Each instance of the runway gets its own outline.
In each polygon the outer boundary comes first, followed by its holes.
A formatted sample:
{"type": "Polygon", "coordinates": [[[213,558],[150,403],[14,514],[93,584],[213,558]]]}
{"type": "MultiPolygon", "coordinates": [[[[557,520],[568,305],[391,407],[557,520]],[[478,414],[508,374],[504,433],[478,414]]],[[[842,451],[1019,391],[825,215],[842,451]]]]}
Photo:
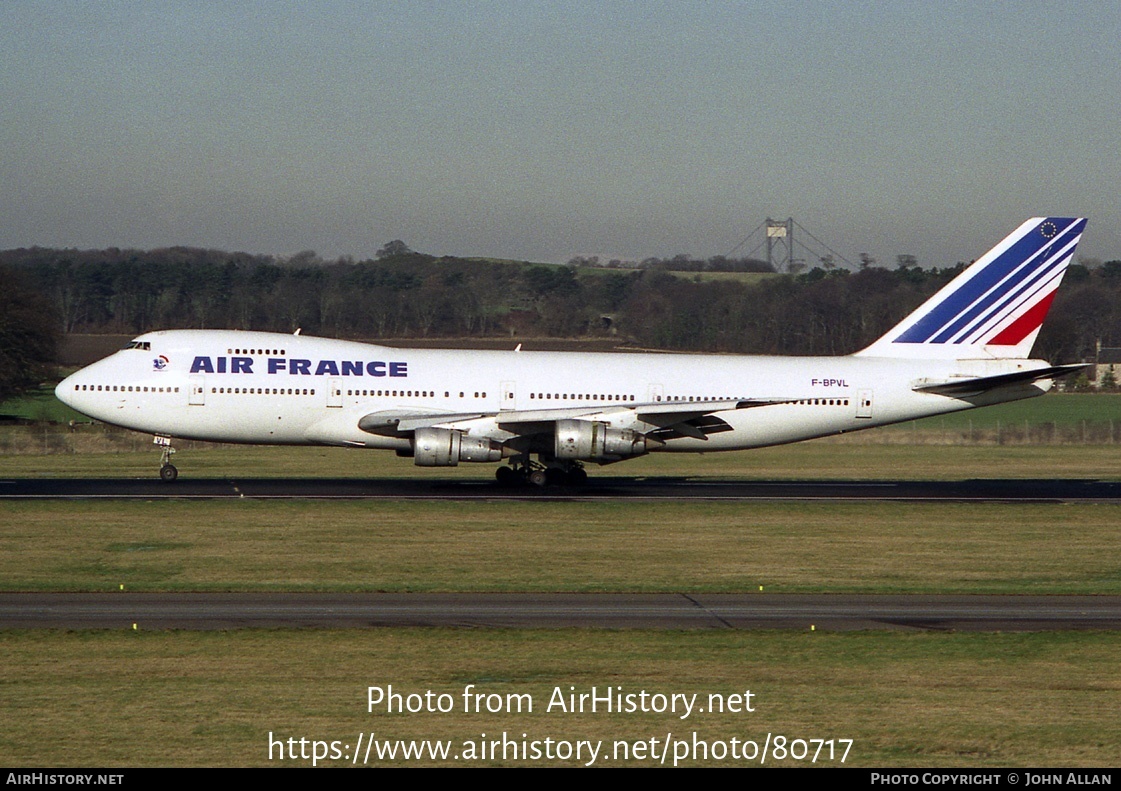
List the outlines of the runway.
{"type": "Polygon", "coordinates": [[[698,594],[509,594],[138,593],[0,593],[0,629],[93,629],[132,630],[207,630],[253,628],[367,628],[390,627],[680,629],[773,629],[811,631],[886,630],[984,631],[1121,630],[1121,596],[884,595],[698,594]]]}
{"type": "MultiPolygon", "coordinates": [[[[1121,596],[882,595],[698,594],[494,594],[144,593],[0,593],[0,628],[101,629],[174,629],[431,627],[715,629],[1016,631],[1121,629],[1121,596]]],[[[586,487],[503,488],[485,479],[370,479],[183,478],[171,485],[156,479],[0,479],[0,499],[45,500],[281,499],[354,500],[430,500],[685,501],[864,501],[1121,502],[1121,482],[1075,479],[925,481],[718,481],[668,477],[649,478],[593,477],[586,487]]]]}
{"type": "Polygon", "coordinates": [[[950,481],[863,481],[859,480],[719,481],[671,477],[632,478],[622,477],[593,477],[585,487],[501,487],[489,480],[440,479],[278,478],[194,479],[184,476],[172,484],[153,478],[61,479],[0,479],[0,499],[208,499],[231,498],[274,499],[509,500],[542,499],[584,501],[628,499],[653,501],[710,500],[811,500],[1043,502],[1094,502],[1121,503],[1121,482],[1084,479],[981,479],[950,481]]]}

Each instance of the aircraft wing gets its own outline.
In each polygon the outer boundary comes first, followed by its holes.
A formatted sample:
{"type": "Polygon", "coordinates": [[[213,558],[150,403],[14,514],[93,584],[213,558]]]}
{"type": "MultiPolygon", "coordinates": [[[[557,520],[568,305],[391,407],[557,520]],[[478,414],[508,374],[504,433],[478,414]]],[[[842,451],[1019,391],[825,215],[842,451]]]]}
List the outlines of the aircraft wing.
{"type": "Polygon", "coordinates": [[[493,418],[499,426],[513,434],[528,434],[548,430],[549,425],[561,420],[575,419],[596,420],[616,420],[621,413],[631,412],[637,420],[655,427],[654,435],[687,436],[703,439],[724,423],[717,418],[711,418],[713,413],[791,402],[793,398],[763,398],[753,399],[676,402],[620,403],[524,410],[507,410],[495,412],[450,412],[411,410],[381,410],[364,415],[357,423],[360,429],[369,433],[398,436],[429,427],[442,427],[485,418],[493,418]]]}
{"type": "Polygon", "coordinates": [[[407,433],[421,428],[478,419],[486,416],[485,413],[478,412],[470,413],[458,413],[401,409],[402,410],[381,410],[367,414],[358,420],[358,428],[368,433],[394,436],[407,433]]]}
{"type": "Polygon", "coordinates": [[[983,377],[954,378],[937,382],[923,381],[915,384],[913,390],[955,397],[975,395],[997,388],[1017,384],[1024,384],[1046,379],[1053,379],[1067,376],[1091,367],[1089,364],[1070,364],[983,377]]]}

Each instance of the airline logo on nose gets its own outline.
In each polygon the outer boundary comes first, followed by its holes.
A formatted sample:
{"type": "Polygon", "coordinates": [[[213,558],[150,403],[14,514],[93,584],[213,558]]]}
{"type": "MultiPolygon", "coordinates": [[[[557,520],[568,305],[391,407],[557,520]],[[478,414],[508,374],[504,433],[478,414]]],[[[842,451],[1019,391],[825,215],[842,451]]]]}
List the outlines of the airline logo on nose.
{"type": "Polygon", "coordinates": [[[164,370],[168,365],[170,361],[165,355],[160,355],[153,360],[153,370],[158,371],[164,370]]]}

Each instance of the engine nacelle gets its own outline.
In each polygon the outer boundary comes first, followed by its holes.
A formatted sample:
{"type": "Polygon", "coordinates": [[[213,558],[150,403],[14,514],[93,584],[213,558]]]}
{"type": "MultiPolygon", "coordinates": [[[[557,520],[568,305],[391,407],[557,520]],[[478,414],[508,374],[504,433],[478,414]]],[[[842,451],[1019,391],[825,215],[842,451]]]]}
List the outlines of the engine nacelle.
{"type": "Polygon", "coordinates": [[[573,419],[557,421],[554,452],[557,459],[593,461],[614,461],[634,456],[642,455],[648,452],[648,440],[646,436],[632,429],[611,429],[603,422],[573,419]]]}
{"type": "Polygon", "coordinates": [[[499,461],[506,455],[502,445],[489,439],[469,436],[458,430],[431,427],[418,429],[414,432],[413,449],[414,465],[419,466],[432,467],[457,466],[460,461],[473,462],[488,462],[499,461]]]}

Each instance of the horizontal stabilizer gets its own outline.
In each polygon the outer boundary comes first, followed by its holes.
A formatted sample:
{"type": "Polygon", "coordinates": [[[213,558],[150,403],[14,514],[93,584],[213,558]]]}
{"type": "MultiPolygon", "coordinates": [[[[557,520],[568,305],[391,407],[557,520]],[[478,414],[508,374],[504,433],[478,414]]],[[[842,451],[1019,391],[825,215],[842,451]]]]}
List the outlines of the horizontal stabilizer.
{"type": "Polygon", "coordinates": [[[1090,367],[1086,364],[1071,364],[1016,372],[992,376],[954,379],[938,382],[925,382],[912,387],[916,391],[956,397],[975,395],[998,388],[1016,384],[1027,383],[1048,379],[1054,379],[1070,375],[1090,367]]]}

